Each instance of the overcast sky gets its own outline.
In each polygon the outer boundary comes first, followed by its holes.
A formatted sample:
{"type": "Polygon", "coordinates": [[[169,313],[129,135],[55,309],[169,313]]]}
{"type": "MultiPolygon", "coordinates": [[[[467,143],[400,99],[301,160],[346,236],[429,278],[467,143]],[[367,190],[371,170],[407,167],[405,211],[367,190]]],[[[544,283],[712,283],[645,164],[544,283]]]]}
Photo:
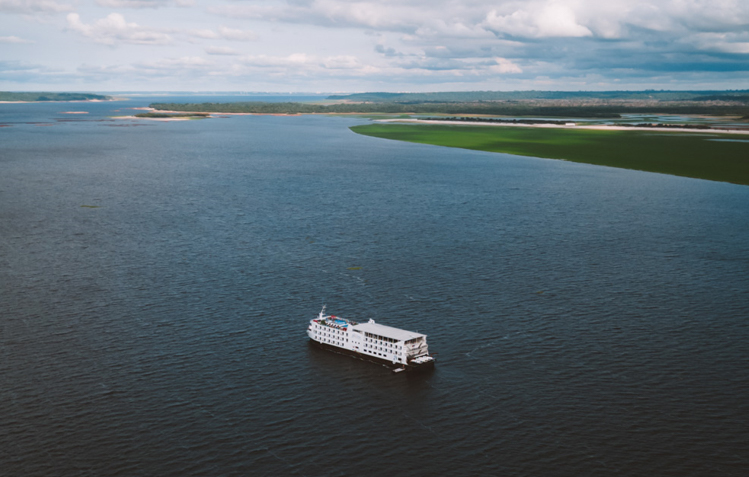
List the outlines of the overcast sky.
{"type": "Polygon", "coordinates": [[[0,0],[0,90],[109,91],[273,91],[284,92],[517,90],[716,89],[749,89],[749,0],[365,0],[0,0]]]}

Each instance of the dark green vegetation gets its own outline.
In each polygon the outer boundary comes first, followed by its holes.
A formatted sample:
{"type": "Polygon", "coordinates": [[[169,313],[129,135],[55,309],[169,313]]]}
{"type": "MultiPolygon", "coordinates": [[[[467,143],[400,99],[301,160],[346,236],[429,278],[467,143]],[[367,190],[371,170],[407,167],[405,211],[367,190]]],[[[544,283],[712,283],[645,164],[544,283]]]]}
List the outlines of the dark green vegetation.
{"type": "Polygon", "coordinates": [[[749,115],[749,91],[657,91],[567,92],[522,91],[518,92],[484,92],[403,93],[366,93],[328,97],[341,102],[332,104],[306,103],[278,103],[256,102],[186,104],[172,103],[155,103],[150,106],[158,110],[189,111],[227,113],[285,114],[377,114],[405,114],[488,115],[587,118],[617,118],[624,113],[631,114],[732,115],[741,117],[749,115]]]}
{"type": "Polygon", "coordinates": [[[553,159],[661,173],[703,179],[749,185],[749,143],[740,141],[749,140],[749,135],[705,134],[699,135],[675,132],[563,129],[520,127],[464,126],[386,124],[371,124],[351,128],[355,133],[382,138],[444,146],[553,159]]]}
{"type": "Polygon", "coordinates": [[[208,113],[140,113],[135,115],[135,117],[142,118],[187,118],[200,119],[209,117],[211,115],[208,113]]]}
{"type": "Polygon", "coordinates": [[[555,106],[495,103],[344,103],[327,105],[307,103],[271,103],[249,102],[247,103],[151,103],[151,107],[157,110],[168,111],[192,111],[214,113],[286,114],[374,114],[378,113],[397,114],[474,114],[532,116],[546,116],[592,118],[619,118],[615,108],[601,109],[586,107],[555,106]]]}
{"type": "Polygon", "coordinates": [[[285,103],[239,102],[237,103],[153,103],[149,106],[157,110],[172,111],[223,113],[282,114],[373,114],[377,113],[398,114],[417,114],[421,113],[434,114],[474,114],[497,115],[525,115],[596,118],[618,118],[619,114],[612,110],[600,111],[589,108],[556,106],[536,106],[519,104],[487,103],[420,103],[416,104],[388,103],[346,103],[325,105],[309,103],[285,103]]]}
{"type": "Polygon", "coordinates": [[[644,100],[669,101],[749,101],[749,91],[745,90],[733,91],[664,91],[647,90],[643,91],[613,91],[595,92],[579,91],[575,92],[553,91],[481,91],[459,92],[409,93],[388,93],[380,92],[330,96],[326,99],[344,100],[362,102],[395,102],[399,103],[418,102],[462,102],[495,101],[548,100],[617,100],[640,101],[644,100]]]}
{"type": "Polygon", "coordinates": [[[0,92],[0,101],[19,101],[36,102],[59,101],[74,101],[97,100],[112,100],[110,96],[85,93],[62,93],[40,92],[0,92]]]}

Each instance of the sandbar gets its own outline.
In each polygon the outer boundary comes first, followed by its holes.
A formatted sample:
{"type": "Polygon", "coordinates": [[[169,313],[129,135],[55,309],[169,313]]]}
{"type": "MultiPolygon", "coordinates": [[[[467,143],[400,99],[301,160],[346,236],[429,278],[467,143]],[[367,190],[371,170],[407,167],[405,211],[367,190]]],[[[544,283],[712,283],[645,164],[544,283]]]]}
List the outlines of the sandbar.
{"type": "Polygon", "coordinates": [[[434,120],[410,119],[402,118],[400,119],[388,119],[374,120],[374,122],[389,123],[409,123],[424,124],[486,126],[511,127],[549,128],[560,129],[615,130],[630,131],[634,130],[651,131],[684,132],[691,133],[705,133],[738,134],[749,135],[749,129],[740,129],[712,128],[706,129],[674,127],[645,127],[629,126],[607,125],[603,124],[591,125],[578,125],[537,124],[505,123],[477,122],[466,121],[434,120]]]}

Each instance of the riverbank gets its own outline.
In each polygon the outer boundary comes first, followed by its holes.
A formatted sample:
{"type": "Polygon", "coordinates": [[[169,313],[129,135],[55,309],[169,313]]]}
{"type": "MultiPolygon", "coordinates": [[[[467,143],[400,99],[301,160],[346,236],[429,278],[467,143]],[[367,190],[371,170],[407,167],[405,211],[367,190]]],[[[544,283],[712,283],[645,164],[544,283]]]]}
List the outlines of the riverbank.
{"type": "Polygon", "coordinates": [[[590,130],[633,131],[633,130],[694,133],[704,133],[737,134],[749,135],[749,124],[745,129],[737,128],[733,129],[716,127],[703,128],[675,127],[669,127],[647,126],[649,127],[600,124],[594,124],[588,125],[575,123],[562,125],[549,123],[547,124],[532,124],[501,122],[482,122],[439,120],[433,120],[413,118],[409,119],[403,118],[397,119],[385,119],[377,120],[374,122],[390,123],[432,124],[441,125],[476,126],[511,127],[552,128],[590,130]]]}
{"type": "Polygon", "coordinates": [[[701,179],[749,185],[749,132],[706,130],[675,130],[667,128],[638,128],[597,125],[593,126],[569,126],[492,124],[468,125],[464,122],[450,125],[441,120],[425,124],[421,121],[397,120],[352,127],[353,132],[369,136],[417,143],[559,160],[660,173],[701,179]]]}

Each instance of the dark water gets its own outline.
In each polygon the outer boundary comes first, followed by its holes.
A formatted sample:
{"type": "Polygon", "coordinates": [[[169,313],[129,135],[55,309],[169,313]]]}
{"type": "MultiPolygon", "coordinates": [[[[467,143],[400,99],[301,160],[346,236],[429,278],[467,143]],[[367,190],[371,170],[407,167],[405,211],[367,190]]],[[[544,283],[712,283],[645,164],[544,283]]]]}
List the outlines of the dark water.
{"type": "Polygon", "coordinates": [[[749,468],[749,187],[554,161],[393,142],[353,134],[347,128],[363,120],[347,118],[250,116],[183,122],[96,121],[147,101],[1,106],[0,165],[0,475],[309,475],[744,476],[749,468]],[[324,302],[333,314],[425,332],[438,359],[437,370],[427,375],[393,375],[384,368],[310,348],[304,330],[324,302]],[[89,115],[60,115],[69,110],[89,110],[89,115]]]}

